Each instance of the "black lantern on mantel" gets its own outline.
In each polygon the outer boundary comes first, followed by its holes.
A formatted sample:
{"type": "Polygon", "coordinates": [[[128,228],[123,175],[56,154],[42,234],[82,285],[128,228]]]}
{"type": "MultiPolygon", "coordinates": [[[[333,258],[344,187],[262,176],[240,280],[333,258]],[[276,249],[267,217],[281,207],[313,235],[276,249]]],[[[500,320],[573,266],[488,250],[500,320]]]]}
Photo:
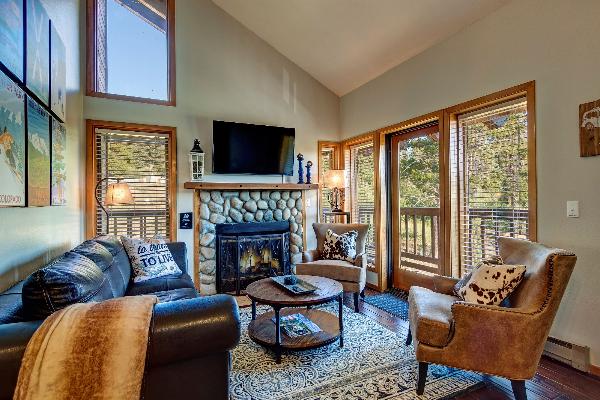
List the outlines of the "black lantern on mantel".
{"type": "Polygon", "coordinates": [[[200,143],[198,139],[195,139],[193,147],[189,153],[191,181],[194,182],[200,182],[203,180],[204,170],[204,152],[200,146],[200,143]]]}

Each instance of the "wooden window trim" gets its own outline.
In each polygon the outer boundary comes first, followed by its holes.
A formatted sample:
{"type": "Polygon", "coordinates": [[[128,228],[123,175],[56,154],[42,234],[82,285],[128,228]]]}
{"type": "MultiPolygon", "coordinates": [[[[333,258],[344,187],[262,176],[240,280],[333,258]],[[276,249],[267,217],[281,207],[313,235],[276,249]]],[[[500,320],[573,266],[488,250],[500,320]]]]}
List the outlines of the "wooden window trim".
{"type": "MultiPolygon", "coordinates": [[[[440,149],[446,148],[445,144],[443,120],[443,111],[437,111],[379,129],[375,131],[376,158],[375,185],[376,194],[375,217],[377,228],[375,234],[376,250],[375,271],[378,275],[378,284],[377,290],[384,291],[388,288],[389,283],[388,264],[390,260],[388,256],[388,211],[389,207],[387,194],[390,190],[394,190],[395,185],[389,186],[386,159],[386,143],[387,137],[431,122],[439,121],[440,135],[440,149]]],[[[440,197],[445,198],[447,189],[445,179],[440,181],[440,197]]],[[[440,267],[443,271],[446,254],[446,246],[442,245],[440,256],[442,260],[440,267]]],[[[447,161],[445,153],[440,161],[440,171],[445,171],[447,161]]],[[[445,219],[443,208],[440,212],[440,220],[445,219]]]]}
{"type": "Polygon", "coordinates": [[[318,141],[317,164],[317,181],[319,184],[318,197],[317,202],[318,200],[318,212],[317,221],[321,222],[321,220],[323,213],[322,193],[323,187],[323,176],[321,176],[321,157],[323,149],[330,148],[334,148],[334,168],[338,169],[343,162],[343,158],[342,147],[340,142],[332,141],[318,141]]]}
{"type": "MultiPolygon", "coordinates": [[[[444,137],[449,141],[451,130],[455,129],[460,115],[476,111],[521,98],[525,99],[527,103],[527,112],[528,190],[528,214],[529,240],[537,242],[537,172],[536,125],[535,80],[519,85],[450,107],[444,110],[444,137]]],[[[445,222],[445,235],[448,239],[445,243],[448,261],[452,255],[451,242],[450,242],[452,223],[450,210],[451,204],[451,191],[447,191],[444,203],[447,210],[445,222]]],[[[458,267],[458,273],[460,273],[460,260],[456,259],[449,263],[458,267]]],[[[449,145],[446,150],[448,162],[451,162],[449,145]]],[[[452,276],[452,271],[447,270],[443,273],[448,276],[452,276]]],[[[460,249],[457,254],[459,258],[460,249]]]]}
{"type": "Polygon", "coordinates": [[[168,63],[167,69],[168,79],[168,100],[153,99],[100,92],[97,89],[96,83],[97,81],[97,43],[96,39],[97,35],[97,0],[87,0],[86,21],[86,35],[87,33],[86,48],[87,69],[86,78],[86,96],[127,101],[150,104],[176,107],[176,57],[175,34],[175,0],[169,0],[167,7],[167,29],[168,63]]]}
{"type": "Polygon", "coordinates": [[[169,181],[169,207],[170,225],[169,229],[171,241],[176,241],[177,237],[177,165],[176,166],[177,153],[176,128],[163,126],[95,120],[87,119],[86,122],[86,167],[85,216],[86,238],[91,239],[97,235],[95,218],[97,210],[97,206],[94,191],[96,183],[96,176],[97,172],[96,161],[95,131],[98,129],[167,134],[170,138],[169,143],[170,170],[169,181]]]}

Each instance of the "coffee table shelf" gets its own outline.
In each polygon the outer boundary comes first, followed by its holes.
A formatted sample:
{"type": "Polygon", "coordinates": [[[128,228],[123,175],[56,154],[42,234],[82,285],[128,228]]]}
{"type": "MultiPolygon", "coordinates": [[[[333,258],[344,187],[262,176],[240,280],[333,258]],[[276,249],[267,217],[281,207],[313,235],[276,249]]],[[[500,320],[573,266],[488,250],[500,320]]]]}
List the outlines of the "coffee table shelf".
{"type": "MultiPolygon", "coordinates": [[[[281,338],[281,348],[292,350],[304,350],[324,346],[333,343],[339,338],[340,334],[338,317],[328,312],[313,309],[309,310],[287,309],[281,311],[281,317],[293,314],[302,314],[320,327],[321,332],[314,333],[292,338],[282,333],[281,338]]],[[[256,319],[251,322],[248,328],[248,335],[256,342],[267,347],[273,347],[276,345],[274,331],[275,325],[272,319],[276,313],[272,311],[258,315],[256,319]]]]}
{"type": "Polygon", "coordinates": [[[324,346],[339,340],[340,347],[343,347],[343,288],[339,282],[327,278],[301,275],[297,277],[319,288],[315,292],[302,295],[292,294],[287,291],[268,278],[250,284],[246,290],[246,294],[252,301],[252,319],[248,328],[248,335],[254,341],[275,351],[277,364],[281,362],[281,349],[298,350],[304,350],[324,346]],[[299,313],[318,325],[322,331],[295,338],[290,338],[281,331],[280,320],[282,316],[299,313]],[[338,304],[338,315],[321,310],[311,309],[312,306],[328,303],[336,300],[338,304]],[[273,311],[256,315],[256,303],[272,306],[273,311]]]}

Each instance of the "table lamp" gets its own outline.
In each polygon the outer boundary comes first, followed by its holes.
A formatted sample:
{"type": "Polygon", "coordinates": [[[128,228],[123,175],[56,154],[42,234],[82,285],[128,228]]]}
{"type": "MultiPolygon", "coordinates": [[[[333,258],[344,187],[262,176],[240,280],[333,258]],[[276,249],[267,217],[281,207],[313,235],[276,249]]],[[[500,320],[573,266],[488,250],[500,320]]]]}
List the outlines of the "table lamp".
{"type": "Polygon", "coordinates": [[[342,212],[340,207],[343,202],[344,194],[343,189],[345,185],[345,170],[341,169],[332,169],[324,172],[324,187],[332,190],[327,194],[331,209],[332,212],[342,212]]]}

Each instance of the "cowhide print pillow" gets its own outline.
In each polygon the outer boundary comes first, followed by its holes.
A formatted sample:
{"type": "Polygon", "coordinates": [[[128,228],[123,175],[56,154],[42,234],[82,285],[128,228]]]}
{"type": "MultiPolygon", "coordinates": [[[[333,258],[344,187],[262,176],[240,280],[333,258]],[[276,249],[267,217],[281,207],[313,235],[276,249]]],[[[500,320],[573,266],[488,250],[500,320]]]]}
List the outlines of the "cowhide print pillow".
{"type": "Polygon", "coordinates": [[[470,280],[474,270],[485,264],[490,265],[500,265],[505,264],[503,260],[500,256],[496,255],[489,258],[483,260],[477,264],[473,270],[463,276],[455,285],[453,291],[457,297],[462,297],[459,293],[460,291],[467,283],[470,280]]]}
{"type": "Polygon", "coordinates": [[[175,262],[173,256],[164,240],[160,239],[139,239],[135,238],[121,237],[121,240],[131,262],[134,282],[140,282],[168,275],[181,275],[182,272],[175,262]]]}
{"type": "Polygon", "coordinates": [[[356,230],[349,231],[339,235],[335,233],[330,229],[328,229],[325,236],[324,249],[323,247],[322,258],[325,259],[336,260],[336,259],[353,262],[356,256],[356,245],[358,234],[356,230]]]}
{"type": "Polygon", "coordinates": [[[469,280],[459,291],[459,297],[465,301],[479,304],[490,305],[500,305],[501,302],[510,295],[521,282],[525,273],[526,267],[523,265],[502,265],[482,264],[473,271],[469,280]]]}

